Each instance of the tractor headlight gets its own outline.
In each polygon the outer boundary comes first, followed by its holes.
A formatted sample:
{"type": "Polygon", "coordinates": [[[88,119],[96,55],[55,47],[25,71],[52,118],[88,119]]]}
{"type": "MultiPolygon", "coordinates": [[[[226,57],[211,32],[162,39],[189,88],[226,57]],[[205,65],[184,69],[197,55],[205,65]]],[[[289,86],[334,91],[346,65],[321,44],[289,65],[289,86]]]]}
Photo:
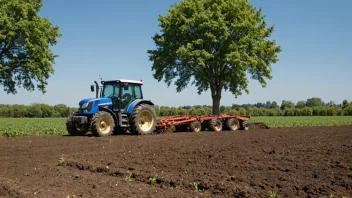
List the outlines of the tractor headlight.
{"type": "Polygon", "coordinates": [[[85,102],[87,103],[83,103],[81,107],[82,109],[83,107],[83,109],[87,107],[89,102],[85,102]]]}

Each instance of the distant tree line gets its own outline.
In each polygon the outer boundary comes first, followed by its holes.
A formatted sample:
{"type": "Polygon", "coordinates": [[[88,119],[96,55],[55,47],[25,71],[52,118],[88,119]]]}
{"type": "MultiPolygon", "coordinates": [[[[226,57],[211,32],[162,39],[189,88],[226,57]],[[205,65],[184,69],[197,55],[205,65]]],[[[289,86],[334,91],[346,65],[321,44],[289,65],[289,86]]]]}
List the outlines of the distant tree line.
{"type": "MultiPolygon", "coordinates": [[[[352,103],[345,100],[340,104],[336,104],[332,101],[326,103],[320,98],[314,97],[303,101],[299,101],[295,103],[291,101],[283,100],[280,107],[276,101],[267,101],[266,103],[246,104],[239,105],[237,104],[232,104],[232,106],[226,106],[222,105],[220,108],[220,113],[232,113],[241,115],[245,115],[250,114],[253,116],[337,116],[352,115],[352,103]]],[[[212,106],[204,105],[196,105],[194,106],[181,106],[177,108],[175,107],[160,106],[155,106],[158,116],[187,115],[198,115],[211,114],[212,110],[212,106]]]]}
{"type": "MultiPolygon", "coordinates": [[[[340,104],[336,104],[332,101],[325,103],[319,98],[314,97],[303,101],[299,101],[295,103],[291,101],[283,100],[280,105],[280,107],[276,101],[269,101],[265,103],[247,104],[237,105],[239,104],[232,104],[232,106],[226,106],[222,105],[220,108],[221,113],[232,113],[242,115],[252,114],[252,116],[352,116],[352,103],[345,100],[340,104]]],[[[64,104],[58,104],[53,106],[35,103],[31,105],[0,105],[0,117],[15,117],[20,118],[26,117],[30,118],[63,117],[68,117],[72,112],[76,112],[77,108],[68,107],[64,104]]],[[[189,115],[203,115],[212,113],[212,106],[208,105],[199,105],[174,107],[162,106],[154,105],[155,109],[158,116],[189,115]]]]}
{"type": "Polygon", "coordinates": [[[64,104],[58,104],[54,106],[52,106],[45,104],[41,104],[35,103],[31,105],[17,105],[19,104],[12,105],[8,105],[0,104],[0,117],[5,117],[26,118],[39,118],[58,117],[68,117],[72,112],[76,112],[78,108],[75,108],[69,107],[64,104]]]}

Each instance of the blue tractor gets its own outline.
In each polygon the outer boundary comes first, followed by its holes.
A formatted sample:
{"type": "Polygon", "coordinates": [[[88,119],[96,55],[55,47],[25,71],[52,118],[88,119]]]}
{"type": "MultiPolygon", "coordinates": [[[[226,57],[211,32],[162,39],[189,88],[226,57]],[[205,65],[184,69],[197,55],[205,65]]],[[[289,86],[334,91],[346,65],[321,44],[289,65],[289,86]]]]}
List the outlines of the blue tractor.
{"type": "Polygon", "coordinates": [[[141,135],[147,135],[152,134],[156,127],[157,119],[153,104],[150,100],[144,100],[142,90],[143,81],[125,80],[110,80],[108,81],[101,81],[101,86],[95,81],[95,86],[91,84],[91,91],[94,92],[94,88],[96,88],[96,98],[90,98],[84,99],[79,102],[79,107],[78,111],[69,116],[67,120],[66,127],[69,134],[74,136],[85,135],[89,130],[96,136],[109,136],[113,134],[125,133],[128,129],[132,134],[141,135]],[[99,95],[99,89],[100,91],[100,98],[99,95]]]}

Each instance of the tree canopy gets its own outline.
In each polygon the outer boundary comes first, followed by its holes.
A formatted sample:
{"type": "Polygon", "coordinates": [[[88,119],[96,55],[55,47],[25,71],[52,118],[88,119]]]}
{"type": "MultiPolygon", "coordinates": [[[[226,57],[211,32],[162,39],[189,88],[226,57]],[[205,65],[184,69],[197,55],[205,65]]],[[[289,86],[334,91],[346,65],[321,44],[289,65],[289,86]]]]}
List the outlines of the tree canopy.
{"type": "Polygon", "coordinates": [[[249,94],[248,85],[248,79],[247,74],[250,74],[252,79],[258,80],[264,88],[266,85],[266,79],[271,79],[271,64],[278,61],[277,53],[281,52],[281,47],[276,45],[277,42],[269,40],[274,29],[274,26],[268,27],[264,19],[261,9],[257,10],[246,0],[184,0],[170,8],[166,16],[159,15],[158,19],[160,23],[161,30],[161,34],[156,33],[153,39],[157,48],[153,50],[148,50],[150,60],[154,62],[152,68],[155,72],[152,76],[160,82],[163,78],[168,87],[177,76],[178,78],[175,82],[177,92],[182,91],[190,83],[196,86],[199,94],[210,89],[213,102],[213,114],[219,114],[220,110],[220,102],[222,90],[229,91],[236,97],[242,94],[242,90],[249,94]]]}
{"type": "Polygon", "coordinates": [[[59,32],[59,27],[54,25],[46,18],[40,17],[38,14],[42,4],[42,0],[8,0],[4,1],[0,1],[0,87],[2,85],[7,93],[17,94],[16,86],[22,87],[28,91],[33,91],[35,88],[35,80],[37,83],[37,88],[45,94],[46,90],[47,80],[54,71],[52,65],[57,56],[52,53],[50,46],[54,45],[58,43],[58,39],[61,35],[59,32]]]}

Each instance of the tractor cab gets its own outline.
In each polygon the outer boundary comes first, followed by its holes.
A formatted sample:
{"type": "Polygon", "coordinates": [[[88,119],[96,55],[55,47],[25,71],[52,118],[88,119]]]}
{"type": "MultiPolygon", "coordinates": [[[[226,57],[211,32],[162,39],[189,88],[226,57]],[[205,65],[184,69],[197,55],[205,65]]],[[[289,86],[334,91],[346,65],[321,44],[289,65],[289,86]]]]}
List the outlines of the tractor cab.
{"type": "MultiPolygon", "coordinates": [[[[110,98],[112,103],[112,107],[111,109],[115,112],[119,112],[124,113],[126,112],[128,107],[133,101],[138,100],[142,100],[143,98],[142,89],[141,87],[143,83],[142,81],[126,80],[111,80],[109,81],[101,81],[102,86],[100,87],[100,98],[110,98]]],[[[98,96],[99,94],[99,87],[97,86],[96,92],[96,96],[98,96]]],[[[94,92],[94,85],[91,85],[91,91],[94,92]]]]}

